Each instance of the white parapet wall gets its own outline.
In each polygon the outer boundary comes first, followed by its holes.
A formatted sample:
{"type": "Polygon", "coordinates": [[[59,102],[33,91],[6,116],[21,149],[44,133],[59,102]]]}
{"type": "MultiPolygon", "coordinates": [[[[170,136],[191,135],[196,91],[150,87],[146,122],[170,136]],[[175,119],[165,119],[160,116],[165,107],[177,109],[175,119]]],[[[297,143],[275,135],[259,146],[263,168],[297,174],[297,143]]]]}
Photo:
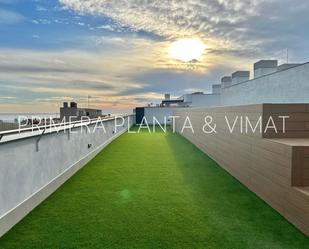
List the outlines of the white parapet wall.
{"type": "Polygon", "coordinates": [[[206,106],[211,107],[220,106],[221,104],[221,97],[220,93],[210,94],[198,93],[194,93],[196,94],[186,94],[183,96],[184,100],[184,102],[188,103],[190,106],[191,107],[201,107],[206,106]]]}
{"type": "Polygon", "coordinates": [[[234,85],[223,88],[221,92],[221,105],[223,106],[244,105],[266,103],[309,103],[309,63],[305,63],[288,69],[270,74],[254,79],[234,85]]]}
{"type": "Polygon", "coordinates": [[[157,124],[157,122],[161,124],[170,124],[171,122],[171,117],[175,111],[176,110],[180,108],[178,107],[145,107],[144,113],[144,117],[146,118],[148,124],[150,125],[157,124]],[[153,119],[155,118],[156,120],[153,119]]]}
{"type": "Polygon", "coordinates": [[[30,131],[11,135],[9,133],[1,135],[0,146],[0,237],[59,187],[68,179],[101,151],[108,144],[120,135],[127,131],[129,127],[133,125],[134,121],[134,115],[124,116],[125,121],[122,125],[122,119],[118,119],[112,118],[102,121],[102,123],[92,122],[89,126],[71,125],[71,130],[62,128],[55,132],[55,130],[47,132],[38,131],[34,132],[30,131]]]}

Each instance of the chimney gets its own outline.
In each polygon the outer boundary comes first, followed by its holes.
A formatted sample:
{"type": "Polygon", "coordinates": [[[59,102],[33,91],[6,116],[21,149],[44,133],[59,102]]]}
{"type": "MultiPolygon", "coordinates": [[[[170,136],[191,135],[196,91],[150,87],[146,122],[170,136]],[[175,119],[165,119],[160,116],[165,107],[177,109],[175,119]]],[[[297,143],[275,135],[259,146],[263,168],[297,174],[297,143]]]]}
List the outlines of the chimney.
{"type": "Polygon", "coordinates": [[[256,78],[269,74],[273,73],[277,71],[278,63],[278,61],[276,60],[260,60],[254,64],[254,78],[256,78]]]}
{"type": "Polygon", "coordinates": [[[71,108],[77,108],[77,103],[75,102],[71,102],[70,105],[71,108]]]}
{"type": "Polygon", "coordinates": [[[224,76],[221,80],[221,87],[224,88],[230,86],[232,83],[232,77],[230,76],[224,76]]]}
{"type": "Polygon", "coordinates": [[[63,102],[63,106],[64,108],[68,108],[68,103],[67,102],[63,102]]]}
{"type": "Polygon", "coordinates": [[[250,72],[248,71],[237,71],[232,74],[232,85],[233,85],[243,82],[248,81],[250,76],[250,72]]]}
{"type": "Polygon", "coordinates": [[[212,85],[212,93],[215,94],[221,94],[221,84],[214,84],[216,85],[212,85]]]}
{"type": "Polygon", "coordinates": [[[170,100],[170,94],[165,94],[165,100],[170,100]]]}

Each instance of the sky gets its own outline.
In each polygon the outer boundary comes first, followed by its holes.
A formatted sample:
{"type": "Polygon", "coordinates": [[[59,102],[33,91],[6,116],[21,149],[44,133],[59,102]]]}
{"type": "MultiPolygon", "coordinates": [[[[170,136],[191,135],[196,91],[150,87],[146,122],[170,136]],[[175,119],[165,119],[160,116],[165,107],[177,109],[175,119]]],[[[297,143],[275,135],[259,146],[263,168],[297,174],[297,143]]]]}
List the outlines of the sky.
{"type": "Polygon", "coordinates": [[[252,64],[261,59],[278,59],[280,63],[286,63],[286,50],[289,49],[289,62],[309,62],[309,0],[61,0],[57,1],[47,0],[0,0],[0,112],[57,112],[63,101],[77,101],[81,106],[85,106],[90,95],[90,106],[103,109],[103,113],[130,113],[135,106],[142,106],[148,103],[159,103],[165,93],[170,93],[176,97],[186,93],[198,91],[211,92],[211,85],[220,83],[221,76],[228,75],[237,70],[252,70],[252,64]],[[172,44],[184,38],[199,39],[205,46],[202,57],[198,60],[187,63],[171,57],[169,51],[172,44]]]}

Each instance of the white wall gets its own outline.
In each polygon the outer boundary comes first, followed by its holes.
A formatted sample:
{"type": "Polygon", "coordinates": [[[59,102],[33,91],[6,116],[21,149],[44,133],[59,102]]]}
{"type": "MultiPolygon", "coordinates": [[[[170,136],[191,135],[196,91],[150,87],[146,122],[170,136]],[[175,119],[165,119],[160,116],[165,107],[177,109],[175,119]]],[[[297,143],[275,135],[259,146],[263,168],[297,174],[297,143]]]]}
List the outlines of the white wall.
{"type": "Polygon", "coordinates": [[[266,103],[309,103],[309,63],[307,63],[302,65],[282,71],[250,80],[246,82],[231,86],[222,89],[222,106],[234,105],[238,105],[266,103]]]}
{"type": "Polygon", "coordinates": [[[232,85],[238,84],[242,82],[244,82],[250,79],[248,78],[250,77],[235,77],[233,78],[232,79],[232,85]]]}
{"type": "Polygon", "coordinates": [[[254,78],[256,78],[266,75],[276,72],[277,72],[277,67],[273,67],[275,68],[259,68],[254,70],[254,78]]]}
{"type": "Polygon", "coordinates": [[[154,117],[161,123],[159,124],[164,124],[166,118],[167,124],[171,124],[171,120],[169,120],[170,115],[171,117],[176,109],[180,109],[177,107],[145,107],[145,111],[144,115],[147,120],[148,124],[151,125],[153,124],[153,117],[154,117]]]}
{"type": "Polygon", "coordinates": [[[219,94],[186,94],[182,97],[184,97],[184,102],[189,102],[189,105],[192,107],[199,107],[206,106],[210,107],[219,106],[221,105],[221,95],[219,94]]]}
{"type": "MultiPolygon", "coordinates": [[[[94,124],[89,126],[91,132],[86,132],[86,127],[83,127],[83,133],[80,127],[73,129],[74,134],[67,132],[44,134],[41,138],[38,144],[38,152],[36,148],[36,143],[38,136],[31,136],[25,139],[14,140],[6,143],[0,143],[0,236],[8,230],[51,193],[91,159],[103,148],[116,137],[126,131],[128,127],[128,120],[130,120],[129,125],[133,124],[134,120],[133,116],[128,116],[124,126],[118,128],[117,132],[115,132],[115,120],[113,119],[104,122],[106,133],[102,129],[98,129],[93,133],[94,124]],[[93,145],[89,149],[88,144],[93,145]]],[[[118,123],[122,122],[118,119],[118,123]]]]}

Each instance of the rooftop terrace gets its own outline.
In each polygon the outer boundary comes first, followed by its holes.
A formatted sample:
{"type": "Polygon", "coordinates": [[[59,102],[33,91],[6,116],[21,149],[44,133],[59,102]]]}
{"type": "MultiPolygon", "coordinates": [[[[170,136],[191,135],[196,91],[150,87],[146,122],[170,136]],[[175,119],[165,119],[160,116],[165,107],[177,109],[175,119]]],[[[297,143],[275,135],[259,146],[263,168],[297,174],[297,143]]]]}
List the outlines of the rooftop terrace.
{"type": "Polygon", "coordinates": [[[170,132],[166,134],[162,132],[153,134],[143,132],[139,134],[125,134],[114,141],[60,188],[0,239],[0,248],[163,248],[298,248],[308,248],[309,238],[304,235],[258,197],[220,167],[195,146],[179,135],[170,132]]]}

